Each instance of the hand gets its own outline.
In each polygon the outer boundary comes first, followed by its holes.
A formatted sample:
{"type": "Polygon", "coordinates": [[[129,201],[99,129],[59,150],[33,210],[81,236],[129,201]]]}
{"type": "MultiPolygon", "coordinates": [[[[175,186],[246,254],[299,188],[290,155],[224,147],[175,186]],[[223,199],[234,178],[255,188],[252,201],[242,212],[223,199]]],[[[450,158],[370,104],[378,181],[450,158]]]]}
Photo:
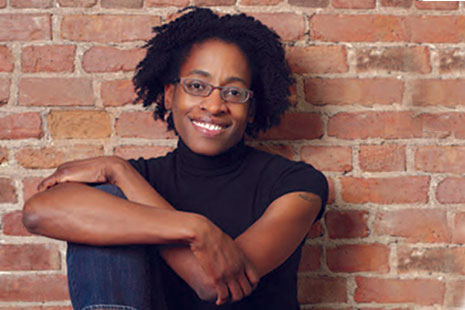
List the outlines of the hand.
{"type": "Polygon", "coordinates": [[[229,300],[233,302],[238,301],[247,296],[255,289],[259,279],[257,273],[252,265],[242,251],[231,238],[224,233],[216,226],[207,220],[206,229],[203,229],[196,241],[191,244],[191,249],[193,253],[206,273],[211,279],[217,291],[217,297],[216,304],[220,305],[225,303],[229,300]]]}
{"type": "Polygon", "coordinates": [[[45,178],[38,186],[38,190],[41,191],[45,190],[59,183],[72,182],[101,183],[109,183],[114,184],[114,166],[119,163],[125,162],[125,161],[115,156],[102,156],[98,157],[68,162],[62,164],[57,168],[53,174],[45,178]]]}

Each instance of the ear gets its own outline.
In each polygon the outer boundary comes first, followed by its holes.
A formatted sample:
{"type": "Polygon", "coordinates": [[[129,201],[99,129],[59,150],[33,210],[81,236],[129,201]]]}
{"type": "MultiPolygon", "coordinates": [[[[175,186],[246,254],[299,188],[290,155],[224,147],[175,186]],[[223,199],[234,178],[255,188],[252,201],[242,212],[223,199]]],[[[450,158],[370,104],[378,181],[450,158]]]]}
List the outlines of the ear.
{"type": "Polygon", "coordinates": [[[173,84],[168,84],[164,86],[164,105],[167,110],[171,110],[172,106],[173,97],[175,88],[175,85],[173,84]]]}

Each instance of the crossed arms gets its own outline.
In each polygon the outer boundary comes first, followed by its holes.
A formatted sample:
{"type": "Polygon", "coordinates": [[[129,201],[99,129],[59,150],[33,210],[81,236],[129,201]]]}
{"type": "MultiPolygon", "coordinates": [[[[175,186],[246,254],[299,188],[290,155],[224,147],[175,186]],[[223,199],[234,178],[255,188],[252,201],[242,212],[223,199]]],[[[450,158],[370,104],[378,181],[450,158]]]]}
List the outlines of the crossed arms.
{"type": "Polygon", "coordinates": [[[175,247],[162,247],[161,255],[176,273],[183,278],[203,300],[215,300],[218,305],[230,301],[237,301],[250,294],[256,286],[260,278],[277,267],[289,257],[303,239],[320,209],[321,201],[315,194],[300,192],[286,194],[273,201],[262,216],[242,234],[233,240],[204,216],[193,213],[177,211],[126,161],[118,157],[110,156],[76,161],[63,164],[39,185],[40,192],[24,203],[23,221],[28,230],[33,233],[68,241],[93,245],[134,244],[181,244],[175,247]],[[85,182],[103,182],[116,185],[123,191],[128,200],[122,199],[83,184],[85,182]]]}

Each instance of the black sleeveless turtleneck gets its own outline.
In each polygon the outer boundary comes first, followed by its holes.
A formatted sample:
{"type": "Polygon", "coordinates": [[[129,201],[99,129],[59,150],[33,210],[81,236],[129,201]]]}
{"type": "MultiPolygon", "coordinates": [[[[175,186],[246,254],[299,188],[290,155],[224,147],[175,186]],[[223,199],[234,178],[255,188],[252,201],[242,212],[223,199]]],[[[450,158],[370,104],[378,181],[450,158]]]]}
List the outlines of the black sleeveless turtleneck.
{"type": "MultiPolygon", "coordinates": [[[[322,200],[322,209],[317,219],[322,216],[328,195],[328,184],[323,174],[306,163],[291,161],[282,157],[257,150],[248,146],[242,141],[226,152],[216,156],[207,156],[193,153],[180,138],[177,148],[165,156],[146,160],[141,159],[129,161],[149,183],[175,208],[179,210],[203,214],[232,238],[237,237],[256,221],[273,201],[284,194],[297,191],[304,191],[317,194],[322,200]]],[[[191,301],[190,309],[297,309],[297,270],[300,257],[300,245],[285,263],[261,279],[259,286],[250,296],[237,303],[220,307],[199,300],[191,301]]]]}

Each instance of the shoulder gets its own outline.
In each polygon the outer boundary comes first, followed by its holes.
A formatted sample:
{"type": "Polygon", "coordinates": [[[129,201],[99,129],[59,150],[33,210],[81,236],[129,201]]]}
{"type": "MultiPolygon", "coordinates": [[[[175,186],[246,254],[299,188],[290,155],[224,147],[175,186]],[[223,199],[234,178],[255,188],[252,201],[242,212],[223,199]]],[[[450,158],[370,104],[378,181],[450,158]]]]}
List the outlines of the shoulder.
{"type": "Polygon", "coordinates": [[[328,196],[329,188],[327,180],[324,174],[310,164],[302,161],[294,161],[276,154],[272,154],[255,149],[250,152],[251,163],[249,165],[251,169],[256,169],[260,170],[260,178],[269,194],[269,201],[271,202],[284,195],[293,192],[308,192],[318,195],[321,199],[322,210],[326,204],[328,196]]]}
{"type": "Polygon", "coordinates": [[[174,165],[174,162],[176,150],[170,152],[163,156],[148,158],[139,157],[138,159],[129,159],[128,162],[146,179],[150,182],[150,175],[159,174],[162,170],[167,169],[172,169],[172,165],[174,165]]]}

